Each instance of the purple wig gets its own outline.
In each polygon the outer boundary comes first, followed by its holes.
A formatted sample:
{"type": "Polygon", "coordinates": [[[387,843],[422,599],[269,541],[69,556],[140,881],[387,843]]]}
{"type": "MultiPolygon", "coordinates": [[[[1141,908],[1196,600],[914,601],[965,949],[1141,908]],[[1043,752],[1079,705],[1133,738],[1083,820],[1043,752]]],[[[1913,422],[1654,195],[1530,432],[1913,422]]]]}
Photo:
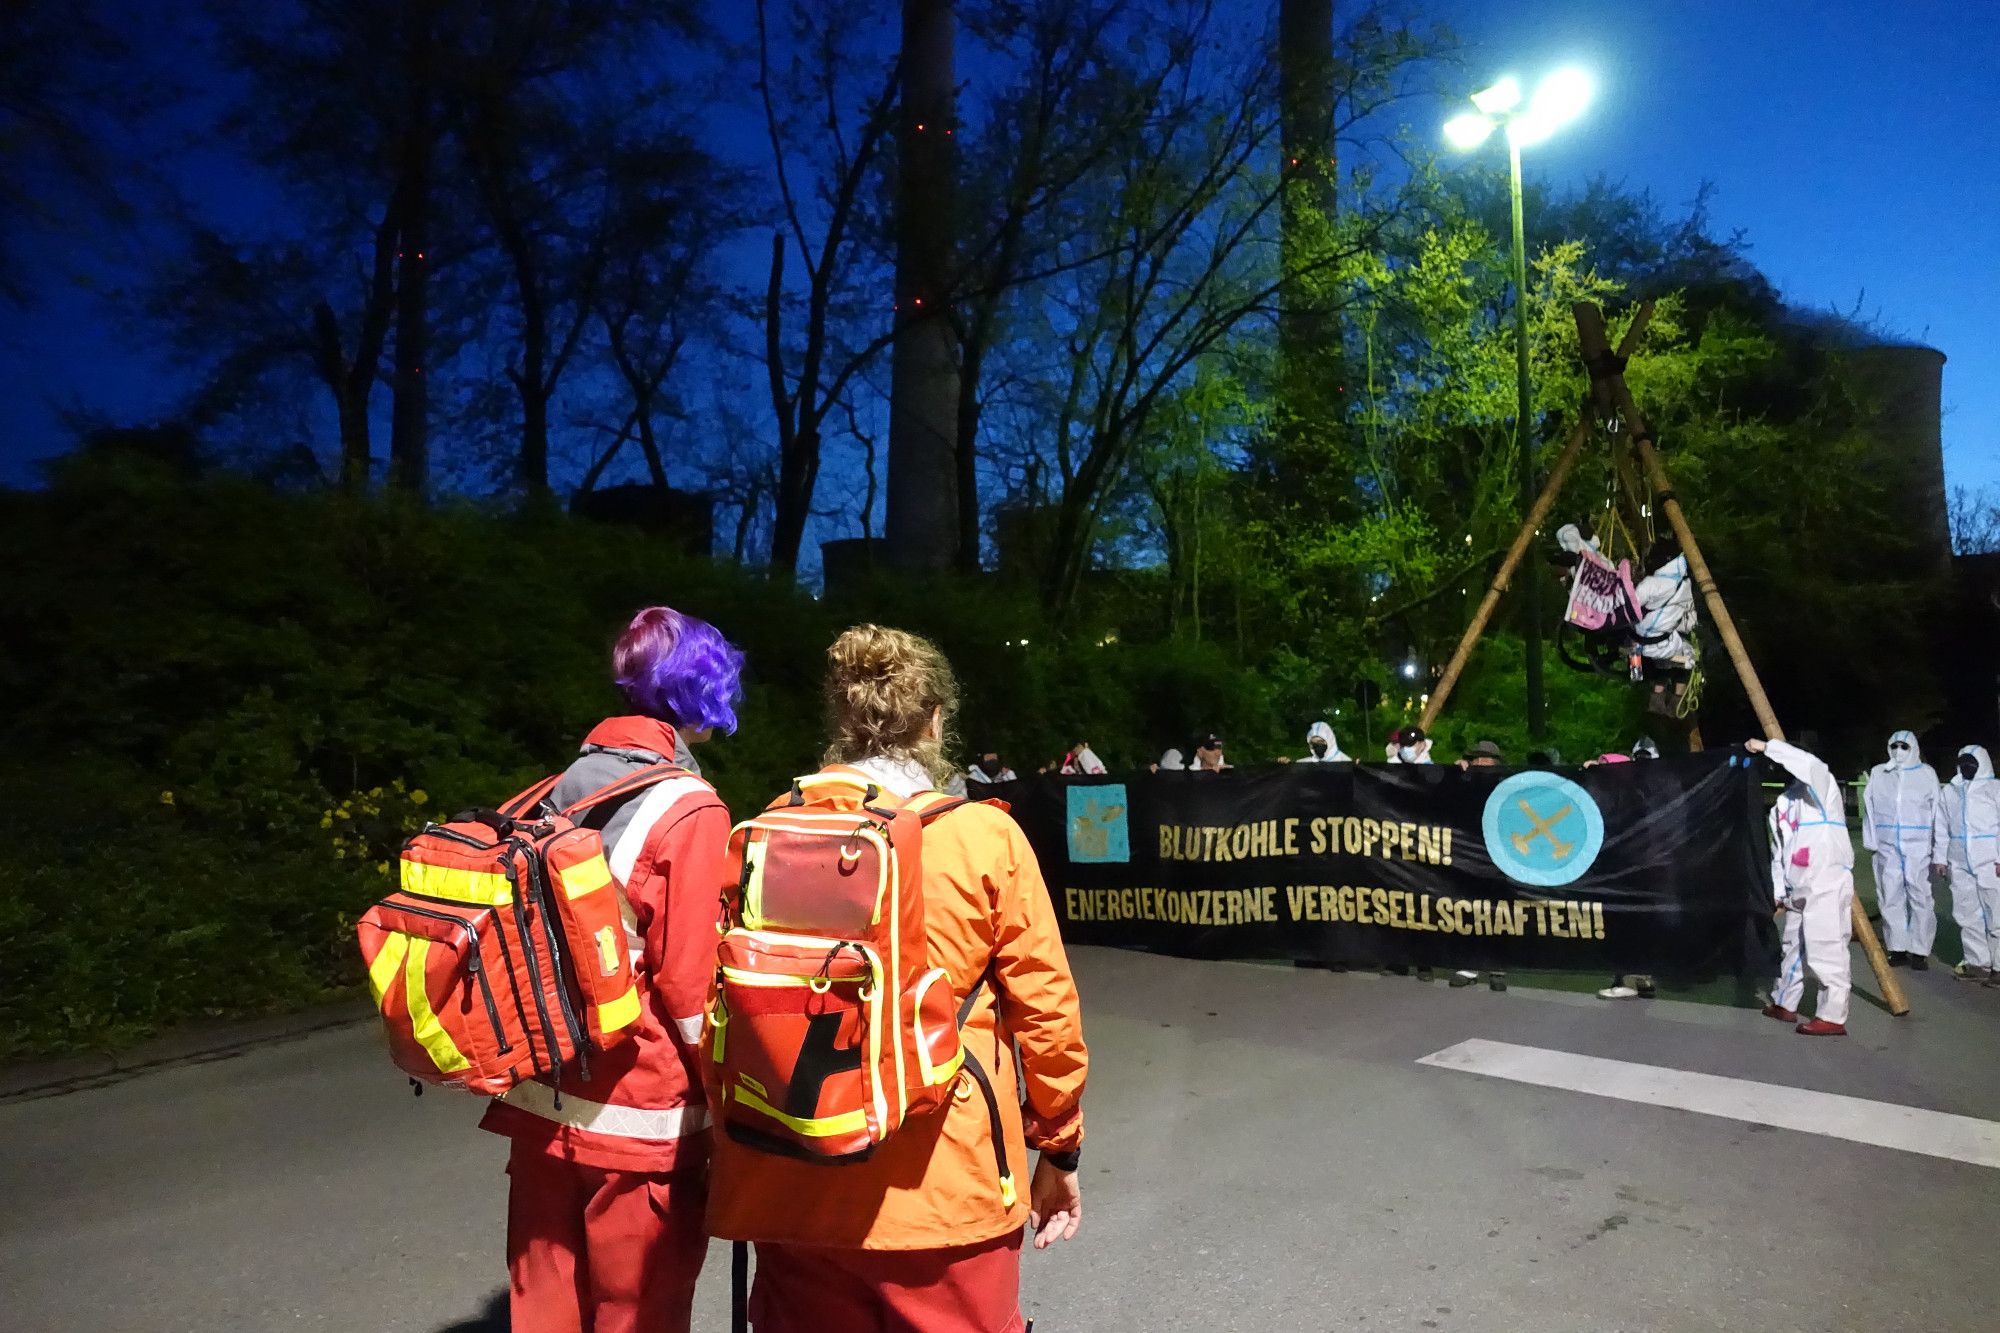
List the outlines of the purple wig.
{"type": "Polygon", "coordinates": [[[735,704],[741,699],[740,670],[745,656],[708,623],[662,605],[640,610],[621,635],[613,651],[614,679],[634,708],[679,728],[706,728],[730,735],[737,727],[735,704]]]}

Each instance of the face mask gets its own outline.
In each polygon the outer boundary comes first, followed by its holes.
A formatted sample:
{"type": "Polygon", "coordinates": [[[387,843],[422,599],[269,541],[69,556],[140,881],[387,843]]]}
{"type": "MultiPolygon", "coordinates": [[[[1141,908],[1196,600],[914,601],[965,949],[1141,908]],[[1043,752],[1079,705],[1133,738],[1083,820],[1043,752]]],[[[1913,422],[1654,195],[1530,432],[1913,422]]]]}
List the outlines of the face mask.
{"type": "Polygon", "coordinates": [[[1414,762],[1418,756],[1418,748],[1411,746],[1406,745],[1398,747],[1398,755],[1404,762],[1414,762]]]}
{"type": "Polygon", "coordinates": [[[1328,747],[1325,739],[1315,738],[1310,741],[1310,748],[1314,756],[1323,758],[1327,752],[1328,747]]]}
{"type": "Polygon", "coordinates": [[[1978,770],[1978,763],[1976,757],[1971,755],[1961,755],[1958,760],[1958,770],[1962,777],[1969,781],[1976,777],[1978,770]]]}

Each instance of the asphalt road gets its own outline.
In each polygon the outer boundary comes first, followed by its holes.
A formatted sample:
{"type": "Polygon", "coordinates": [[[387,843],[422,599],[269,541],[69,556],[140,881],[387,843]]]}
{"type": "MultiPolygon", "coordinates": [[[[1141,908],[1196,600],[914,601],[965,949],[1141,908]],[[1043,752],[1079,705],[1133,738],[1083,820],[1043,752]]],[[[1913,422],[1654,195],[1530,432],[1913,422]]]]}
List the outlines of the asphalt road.
{"type": "MultiPolygon", "coordinates": [[[[2000,1223],[2000,1170],[1418,1065],[1417,1058],[1476,1036],[2000,1119],[2000,993],[1955,984],[1943,970],[1907,976],[1916,1013],[1900,1021],[1858,1000],[1849,1039],[1809,1041],[1751,1012],[1669,1001],[1610,1004],[1558,992],[1448,990],[1442,983],[1078,950],[1093,1063],[1084,1232],[1075,1243],[1026,1261],[1024,1303],[1043,1333],[1065,1330],[1759,1330],[2000,1329],[1994,1242],[2000,1223]]],[[[0,1325],[11,1333],[224,1330],[502,1331],[502,1142],[476,1132],[477,1105],[436,1092],[414,1100],[363,1025],[79,1092],[0,1105],[0,1325]]],[[[727,1267],[713,1254],[696,1327],[725,1330],[727,1267]]]]}

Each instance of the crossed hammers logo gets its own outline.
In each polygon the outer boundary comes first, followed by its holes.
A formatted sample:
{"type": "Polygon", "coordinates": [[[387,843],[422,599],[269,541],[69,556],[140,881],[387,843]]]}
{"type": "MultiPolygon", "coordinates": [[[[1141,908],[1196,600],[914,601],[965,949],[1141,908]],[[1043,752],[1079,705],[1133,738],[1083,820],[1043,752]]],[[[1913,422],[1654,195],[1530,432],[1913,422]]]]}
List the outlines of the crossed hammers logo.
{"type": "Polygon", "coordinates": [[[1566,803],[1554,813],[1544,818],[1524,798],[1517,801],[1518,808],[1526,815],[1533,827],[1529,832],[1511,834],[1511,841],[1517,853],[1525,857],[1536,840],[1545,839],[1549,842],[1554,859],[1558,862],[1565,860],[1575,849],[1575,844],[1563,841],[1553,832],[1553,826],[1574,810],[1574,803],[1566,803]]]}

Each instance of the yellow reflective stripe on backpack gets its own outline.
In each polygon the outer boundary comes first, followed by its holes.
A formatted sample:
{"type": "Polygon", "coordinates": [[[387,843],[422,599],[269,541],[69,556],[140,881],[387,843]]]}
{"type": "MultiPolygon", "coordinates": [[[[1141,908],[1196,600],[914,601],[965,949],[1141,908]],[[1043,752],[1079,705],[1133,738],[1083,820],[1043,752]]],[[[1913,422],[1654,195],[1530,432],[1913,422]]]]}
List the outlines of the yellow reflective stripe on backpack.
{"type": "Polygon", "coordinates": [[[401,862],[401,886],[404,891],[432,898],[478,906],[504,906],[513,902],[513,887],[507,876],[497,872],[469,870],[406,859],[401,862]]]}
{"type": "Polygon", "coordinates": [[[600,1031],[607,1033],[622,1029],[638,1019],[641,1010],[639,994],[635,984],[623,995],[611,1001],[599,1005],[597,1009],[600,1031]]]}
{"type": "Polygon", "coordinates": [[[419,937],[409,939],[409,950],[405,969],[406,1004],[412,1020],[413,1035],[430,1056],[440,1073],[452,1073],[469,1067],[469,1062],[456,1046],[436,1015],[427,992],[425,965],[432,941],[419,937]]]}
{"type": "Polygon", "coordinates": [[[560,878],[567,898],[574,899],[604,887],[612,882],[612,873],[604,856],[600,854],[570,867],[560,873],[560,878]]]}
{"type": "Polygon", "coordinates": [[[386,932],[380,949],[369,966],[368,979],[372,998],[378,1009],[382,1007],[383,999],[397,972],[404,964],[408,952],[409,936],[396,932],[386,932]]]}
{"type": "Polygon", "coordinates": [[[865,1130],[867,1125],[867,1112],[859,1110],[821,1119],[804,1119],[791,1116],[773,1107],[761,1097],[740,1084],[731,1093],[732,1099],[739,1104],[776,1121],[795,1132],[808,1137],[830,1137],[865,1130]]]}

